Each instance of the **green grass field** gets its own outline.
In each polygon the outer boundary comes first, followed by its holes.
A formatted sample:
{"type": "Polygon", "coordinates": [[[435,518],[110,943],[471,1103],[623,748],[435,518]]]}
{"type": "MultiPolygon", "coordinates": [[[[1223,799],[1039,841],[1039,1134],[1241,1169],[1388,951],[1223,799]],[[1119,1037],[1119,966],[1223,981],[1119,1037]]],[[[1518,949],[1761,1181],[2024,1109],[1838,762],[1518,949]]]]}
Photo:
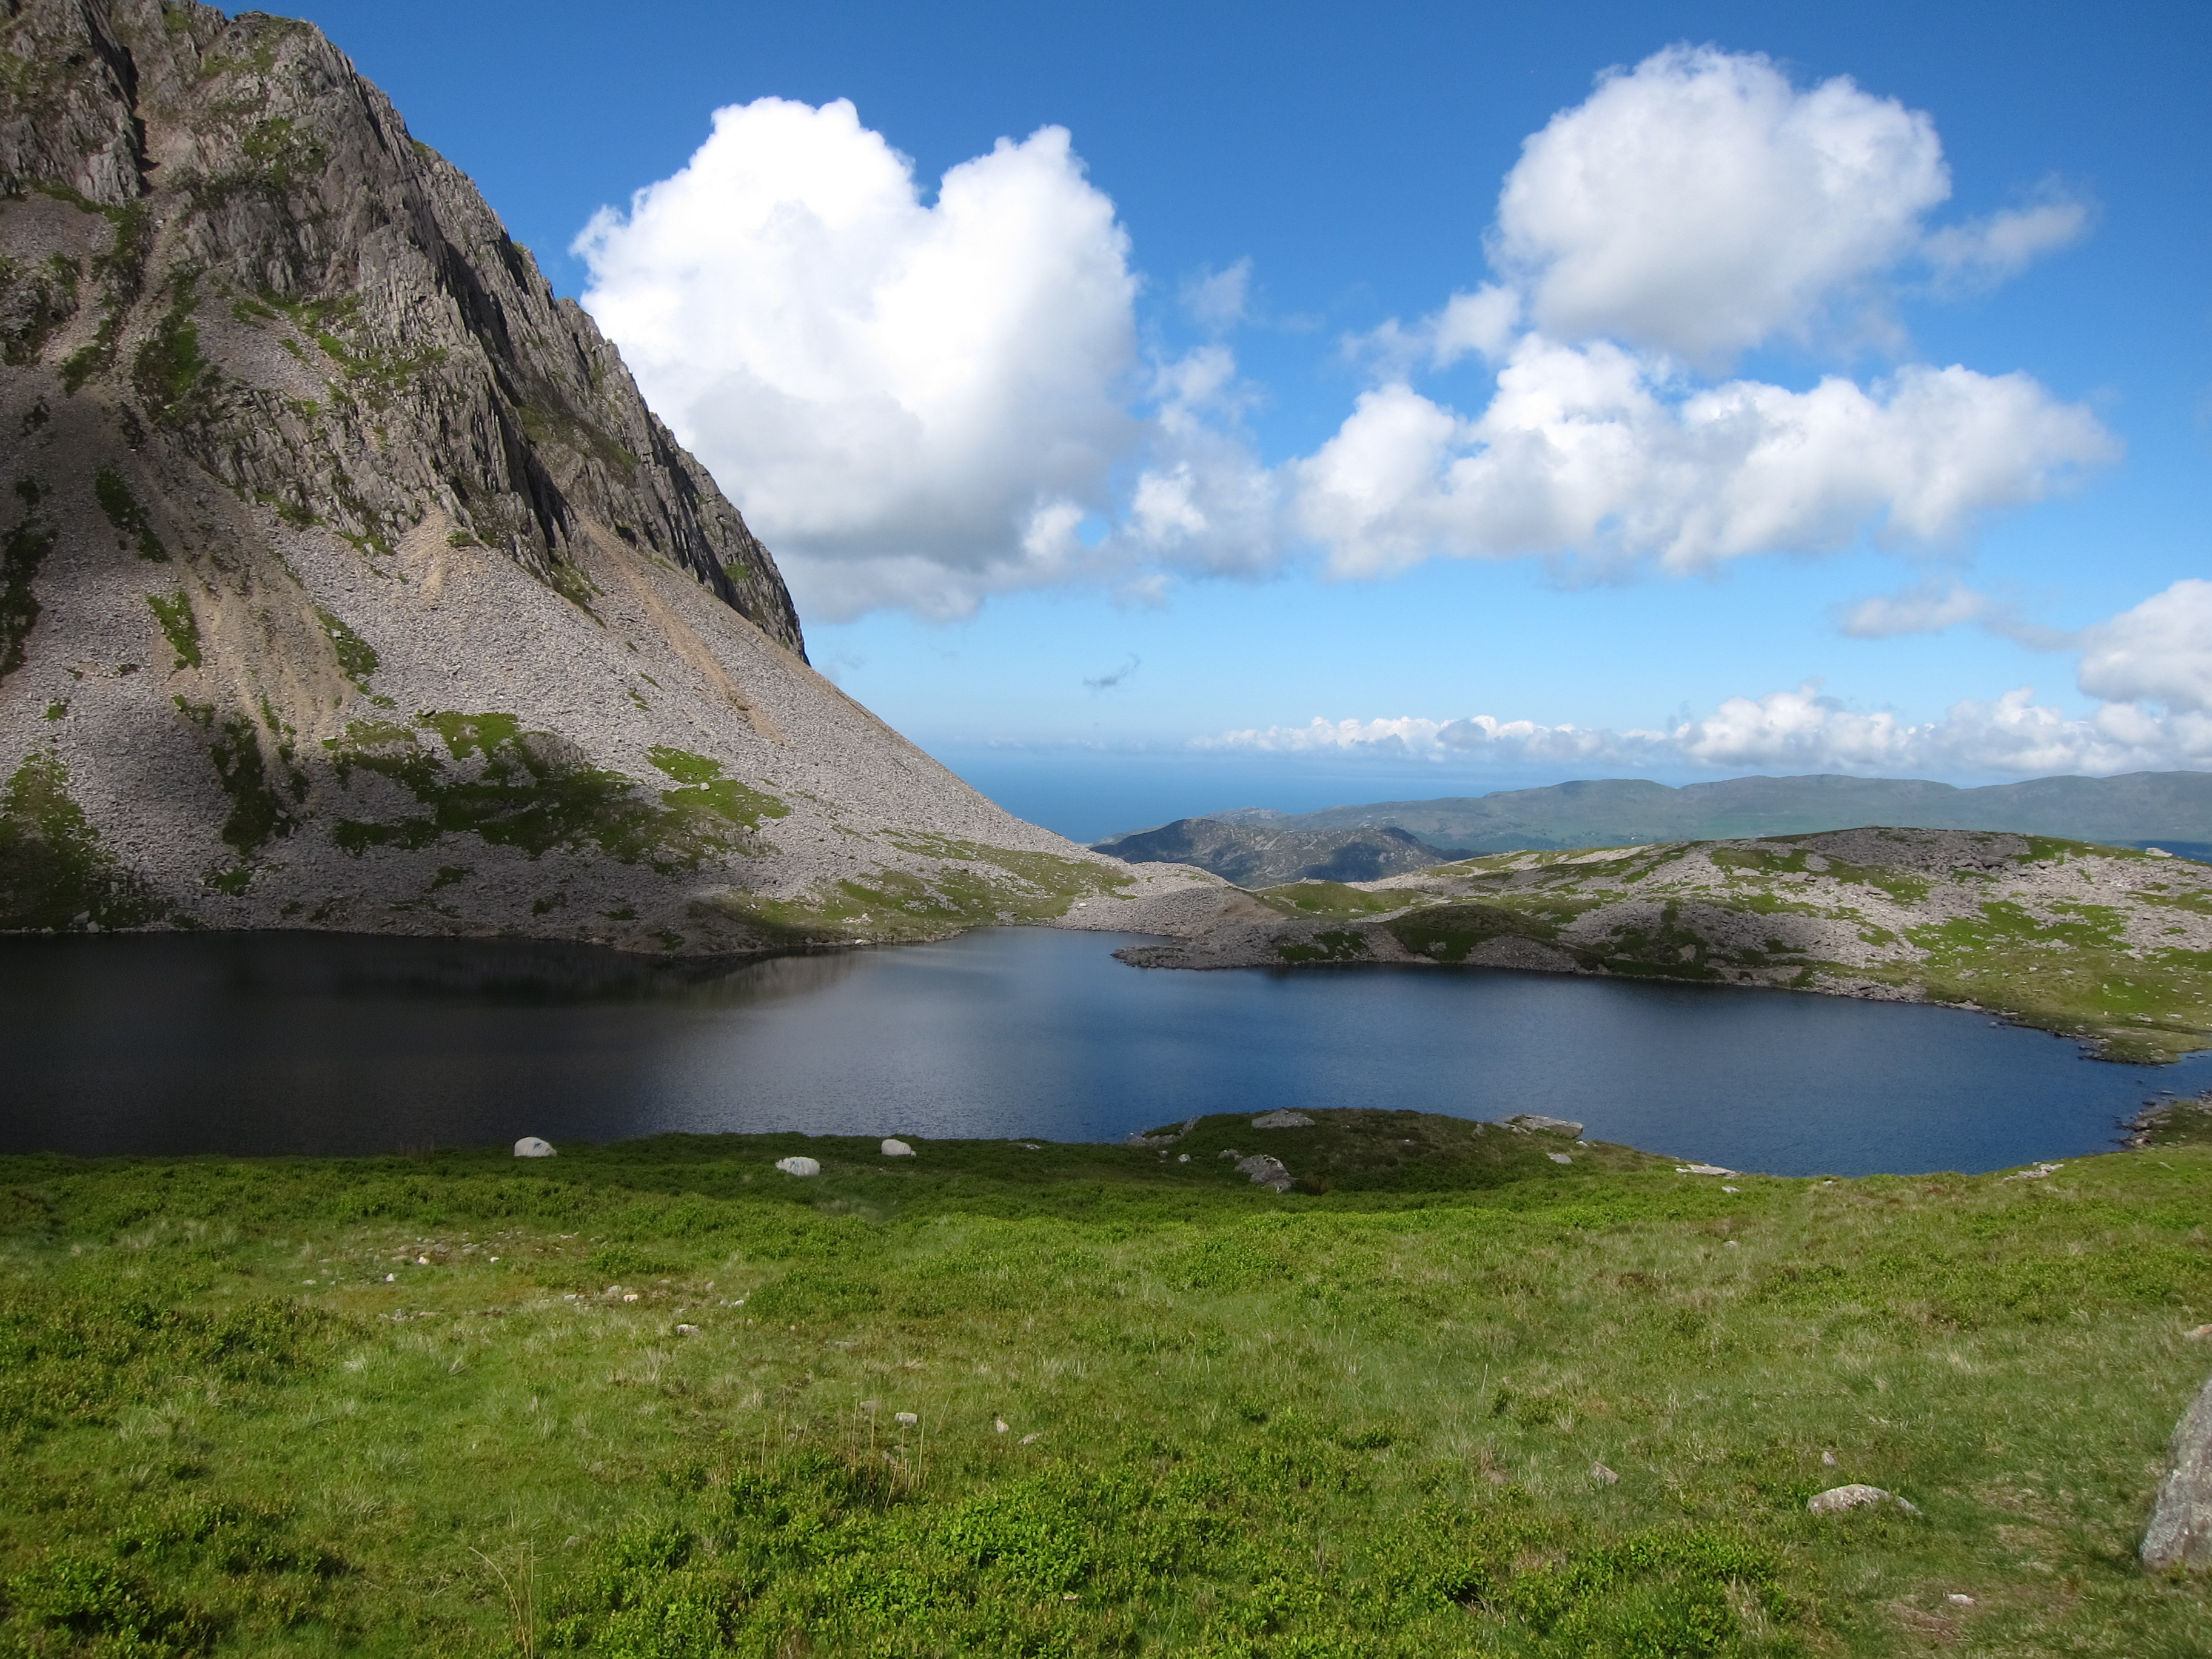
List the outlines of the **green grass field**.
{"type": "Polygon", "coordinates": [[[928,1141],[895,1161],[866,1141],[798,1137],[664,1138],[526,1162],[475,1151],[373,1161],[0,1159],[0,1655],[2104,1655],[2181,1659],[2212,1651],[2205,1585],[2144,1576],[2133,1559],[2172,1425],[2212,1364],[2190,1329],[2212,1318],[2212,1120],[2187,1115],[2150,1147],[2072,1163],[2048,1176],[1810,1180],[1680,1175],[1673,1159],[1408,1113],[1346,1112],[1291,1131],[1212,1117],[1169,1149],[928,1141]],[[1809,1495],[1849,1480],[1889,1487],[1921,1510],[1809,1516],[1809,1495]],[[1303,1181],[1284,1195],[1250,1186],[1221,1152],[1276,1153],[1303,1181]],[[799,1150],[824,1164],[812,1181],[771,1167],[799,1150]]]}

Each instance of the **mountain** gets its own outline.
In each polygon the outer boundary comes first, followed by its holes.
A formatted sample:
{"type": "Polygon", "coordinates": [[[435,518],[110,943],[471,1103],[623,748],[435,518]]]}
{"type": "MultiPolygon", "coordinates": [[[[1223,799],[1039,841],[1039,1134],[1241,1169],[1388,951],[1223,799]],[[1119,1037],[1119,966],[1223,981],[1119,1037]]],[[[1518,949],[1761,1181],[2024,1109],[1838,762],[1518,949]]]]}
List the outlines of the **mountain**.
{"type": "Polygon", "coordinates": [[[1117,954],[1139,967],[1202,968],[1355,963],[1458,964],[1796,990],[1986,1009],[2074,1038],[2103,1057],[2157,1062],[2212,1042],[2212,868],[2176,857],[2014,833],[1888,828],[1585,851],[1498,854],[1368,884],[1301,882],[1259,891],[1253,908],[1217,917],[1173,944],[1128,947],[1117,954]]]}
{"type": "Polygon", "coordinates": [[[1186,861],[1228,875],[1228,866],[1284,838],[1392,827],[1459,856],[1520,849],[1562,849],[1650,842],[1815,833],[1869,825],[2010,831],[2136,847],[2154,845],[2194,858],[2212,858],[2212,773],[2169,772],[2103,778],[2057,777],[1972,789],[1923,781],[1837,776],[1749,777],[1674,787],[1644,780],[1595,780],[1472,797],[1346,805],[1296,816],[1265,809],[1237,809],[1097,843],[1120,857],[1149,847],[1148,838],[1175,829],[1194,848],[1186,861]]]}
{"type": "Polygon", "coordinates": [[[685,953],[931,935],[980,922],[1127,913],[1106,899],[1194,883],[1101,858],[997,809],[814,672],[777,566],[711,478],[645,406],[618,356],[575,303],[560,297],[476,191],[307,23],[156,0],[12,0],[0,17],[0,930],[290,927],[444,933],[527,933],[685,953]]]}
{"type": "Polygon", "coordinates": [[[1419,870],[1453,856],[1394,826],[1306,831],[1283,828],[1272,822],[1231,823],[1218,818],[1184,818],[1149,831],[1135,832],[1098,843],[1092,849],[1132,864],[1168,863],[1198,866],[1246,888],[1303,879],[1365,881],[1419,870]]]}

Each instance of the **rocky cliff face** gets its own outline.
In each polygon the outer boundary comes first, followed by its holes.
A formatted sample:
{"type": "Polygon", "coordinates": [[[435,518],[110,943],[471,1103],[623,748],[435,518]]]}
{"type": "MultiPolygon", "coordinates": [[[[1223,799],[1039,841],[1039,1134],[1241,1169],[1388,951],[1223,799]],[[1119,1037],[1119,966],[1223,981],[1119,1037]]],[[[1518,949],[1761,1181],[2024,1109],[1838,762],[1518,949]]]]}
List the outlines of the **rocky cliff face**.
{"type": "Polygon", "coordinates": [[[297,926],[443,933],[519,931],[690,952],[927,934],[988,920],[1042,919],[1132,887],[1129,872],[999,811],[812,672],[776,566],[710,478],[644,405],[618,356],[574,302],[558,297],[465,177],[411,136],[392,106],[310,25],[156,0],[0,0],[0,929],[297,926]]]}

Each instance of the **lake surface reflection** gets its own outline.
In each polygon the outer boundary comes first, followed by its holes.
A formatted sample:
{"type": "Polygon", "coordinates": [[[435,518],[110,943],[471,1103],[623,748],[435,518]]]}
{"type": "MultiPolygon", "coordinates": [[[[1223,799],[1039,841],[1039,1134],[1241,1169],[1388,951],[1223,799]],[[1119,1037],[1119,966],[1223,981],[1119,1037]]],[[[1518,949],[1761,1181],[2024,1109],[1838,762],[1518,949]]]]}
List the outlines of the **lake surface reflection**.
{"type": "Polygon", "coordinates": [[[1651,985],[1473,969],[1181,972],[1133,970],[1109,956],[1127,937],[1004,928],[932,945],[702,967],[545,943],[397,939],[298,933],[0,940],[0,1149],[84,1153],[357,1153],[514,1139],[607,1140],[661,1132],[766,1131],[1099,1140],[1199,1113],[1335,1106],[1410,1108],[1486,1119],[1528,1110],[1583,1120],[1591,1136],[1742,1168],[1787,1174],[1984,1170],[2110,1148],[2119,1121],[2161,1089],[2195,1092],[2212,1084],[2212,1054],[2161,1069],[2087,1062],[2068,1043],[1957,1012],[1786,994],[1651,985]]]}

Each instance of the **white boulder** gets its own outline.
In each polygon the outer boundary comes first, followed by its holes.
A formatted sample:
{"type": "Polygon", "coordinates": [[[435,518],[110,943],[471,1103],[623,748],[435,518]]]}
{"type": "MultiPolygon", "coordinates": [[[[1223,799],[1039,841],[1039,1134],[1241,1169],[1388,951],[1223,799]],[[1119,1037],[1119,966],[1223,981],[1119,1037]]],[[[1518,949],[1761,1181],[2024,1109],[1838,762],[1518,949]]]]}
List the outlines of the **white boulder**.
{"type": "Polygon", "coordinates": [[[2177,1426],[2170,1452],[2170,1468],[2160,1489],[2154,1510],[2141,1546],[2141,1560],[2153,1571],[2178,1568],[2199,1573],[2212,1569],[2212,1382],[2208,1382],[2177,1426]]]}
{"type": "Polygon", "coordinates": [[[1294,1176],[1280,1161],[1269,1155],[1259,1154],[1242,1158],[1234,1166],[1237,1171],[1246,1175],[1254,1184],[1266,1186],[1279,1193],[1287,1191],[1294,1182],[1294,1176]]]}
{"type": "Polygon", "coordinates": [[[880,1142],[881,1155],[887,1157],[912,1157],[915,1155],[914,1148],[908,1142],[894,1138],[886,1138],[880,1142]]]}
{"type": "Polygon", "coordinates": [[[1853,1483],[1830,1489],[1815,1495],[1808,1503],[1808,1512],[1816,1515],[1838,1514],[1860,1508],[1893,1502],[1908,1514],[1919,1515],[1919,1510],[1908,1501],[1884,1489],[1864,1484],[1853,1483]]]}
{"type": "Polygon", "coordinates": [[[1579,1138],[1585,1126],[1583,1122],[1541,1115],[1523,1113],[1514,1115],[1502,1121],[1509,1127],[1539,1132],[1564,1134],[1571,1138],[1579,1138]]]}
{"type": "Polygon", "coordinates": [[[514,1156],[517,1158],[544,1158],[556,1156],[556,1149],[544,1139],[535,1136],[525,1136],[514,1144],[514,1156]]]}
{"type": "Polygon", "coordinates": [[[821,1164],[815,1158],[801,1155],[794,1155],[777,1160],[775,1167],[786,1174],[800,1177],[811,1177],[820,1175],[821,1164]]]}

